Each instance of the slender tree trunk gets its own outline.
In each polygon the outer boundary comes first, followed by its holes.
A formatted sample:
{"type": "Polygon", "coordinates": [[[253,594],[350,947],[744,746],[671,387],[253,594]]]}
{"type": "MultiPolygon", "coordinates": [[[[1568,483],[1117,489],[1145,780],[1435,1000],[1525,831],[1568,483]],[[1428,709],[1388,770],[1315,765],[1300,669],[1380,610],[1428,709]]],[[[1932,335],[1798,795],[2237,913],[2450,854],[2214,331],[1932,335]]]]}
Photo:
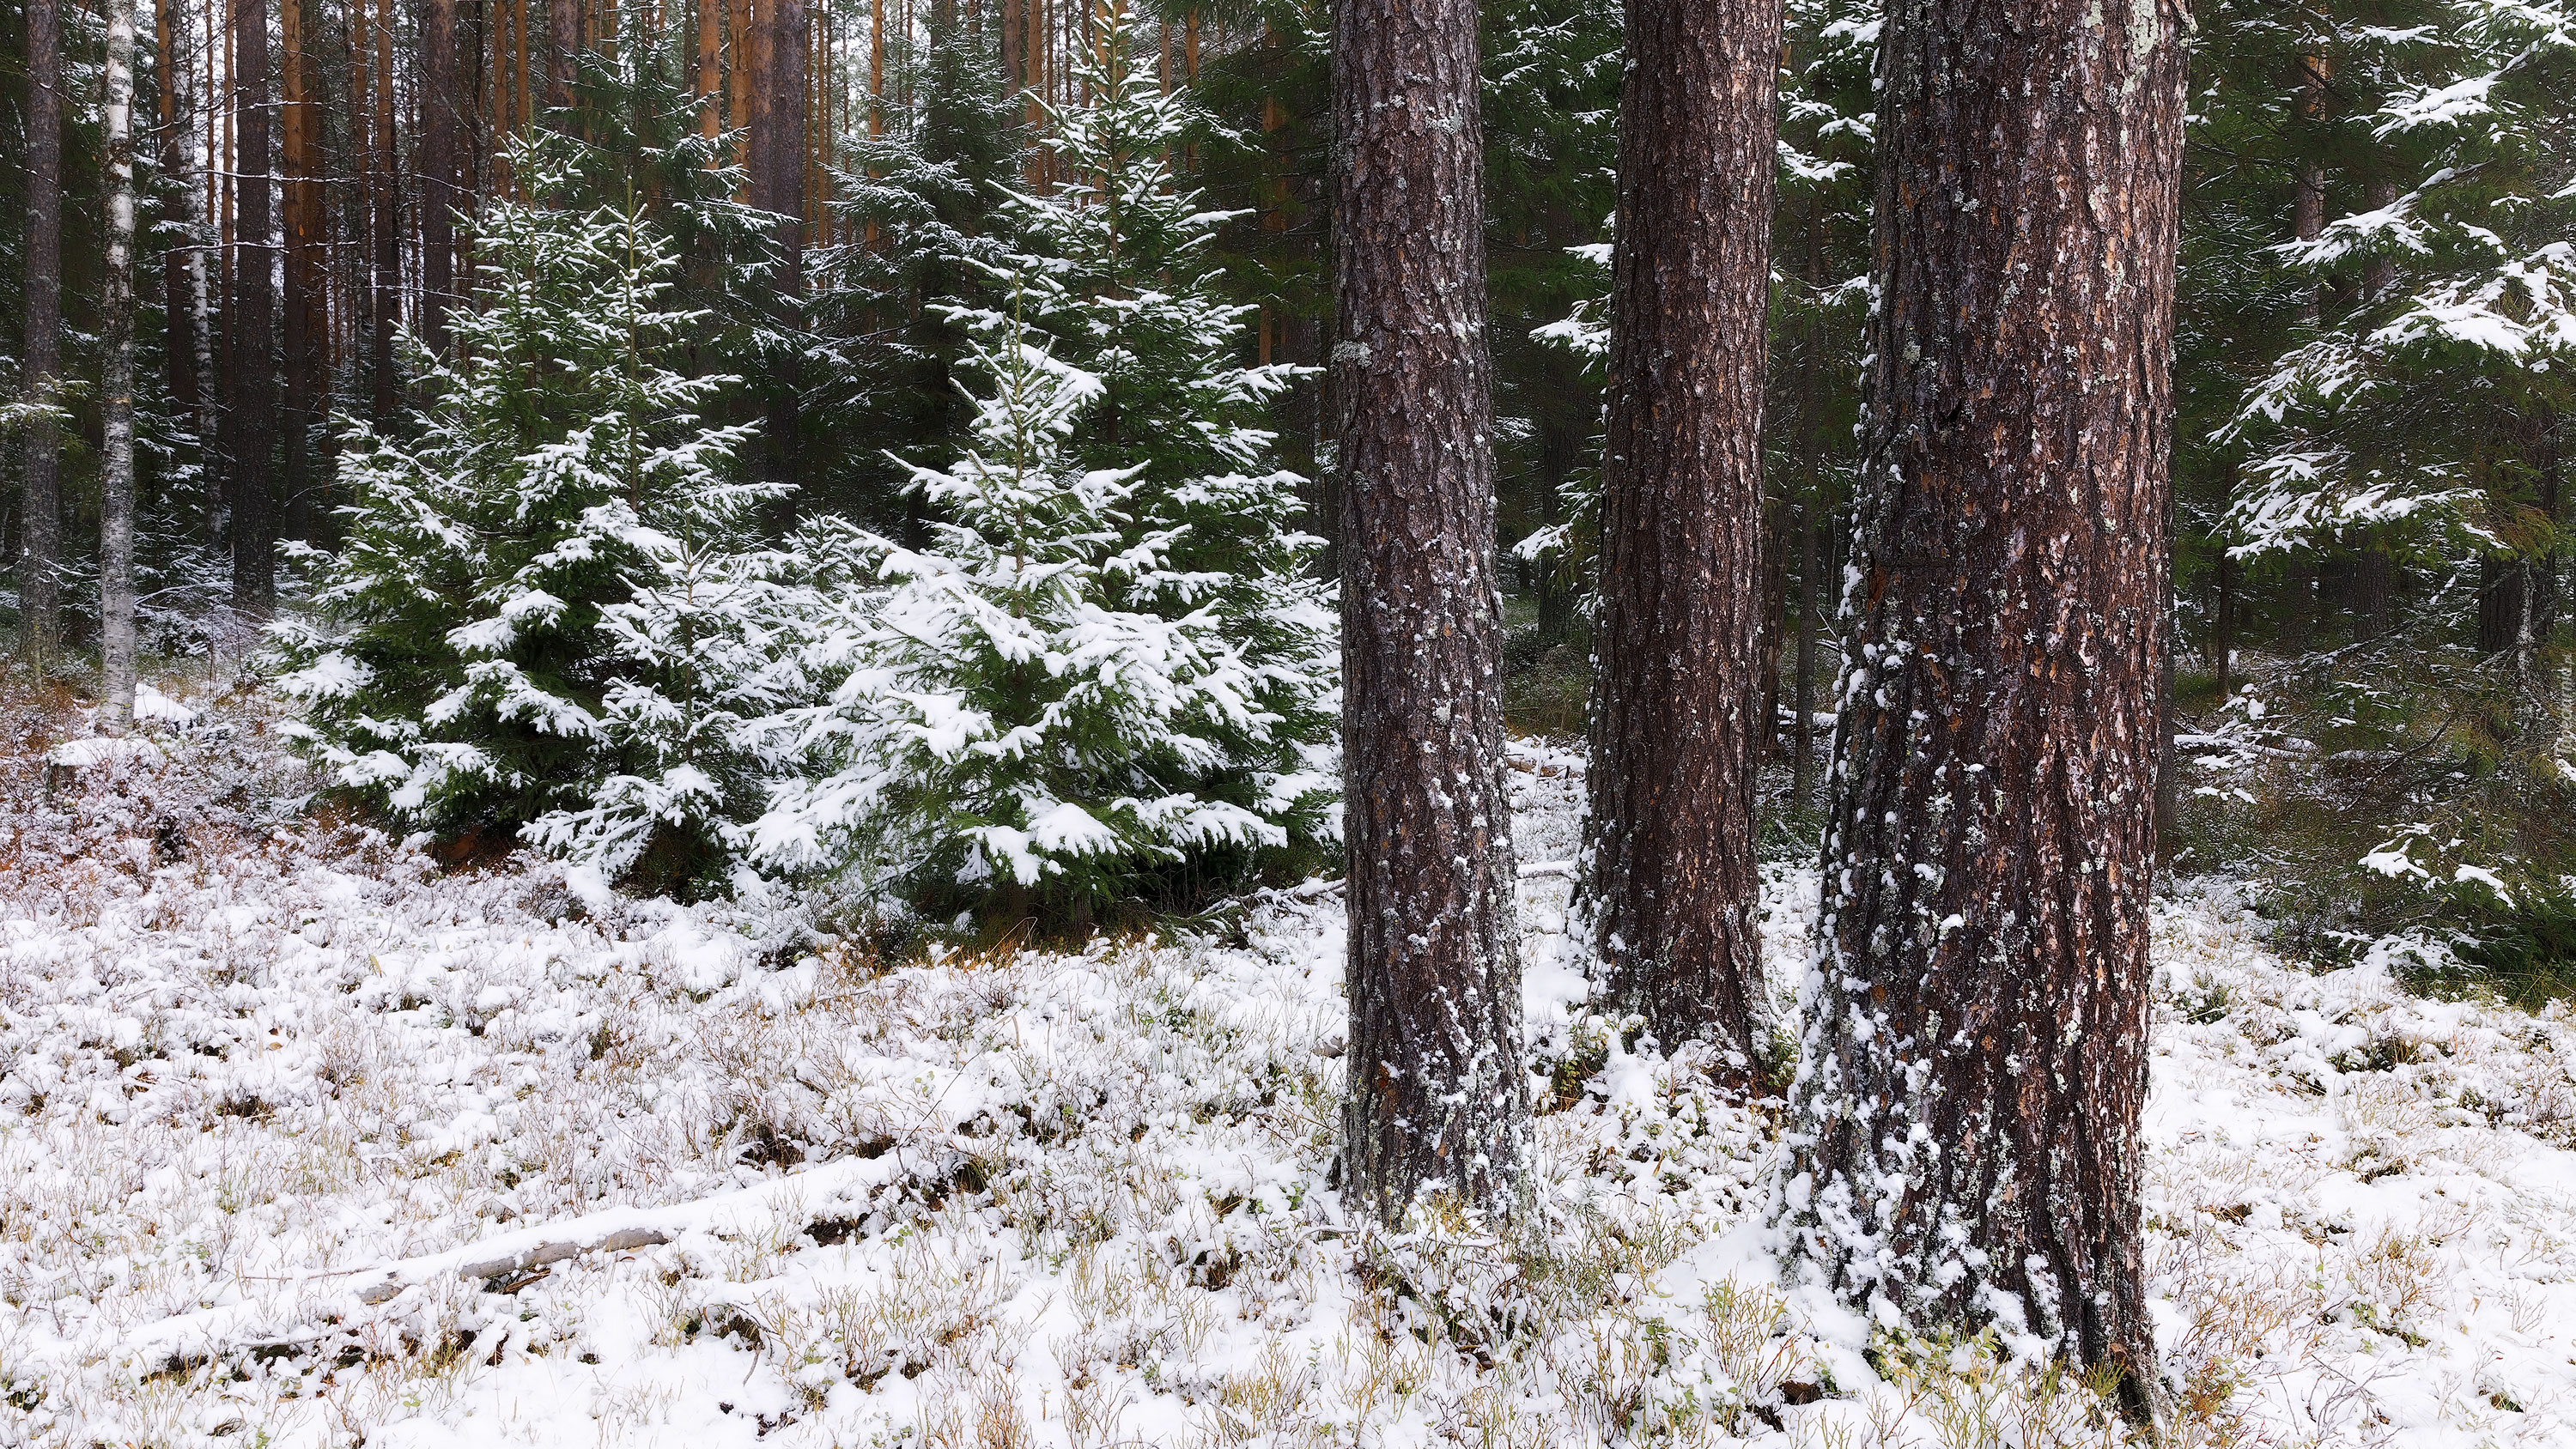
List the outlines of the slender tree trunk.
{"type": "Polygon", "coordinates": [[[2181,637],[2178,626],[2172,547],[2174,537],[2173,496],[2169,481],[2163,490],[2164,515],[2162,533],[2165,551],[2161,566],[2161,596],[2158,603],[2164,647],[2157,652],[2155,681],[2156,741],[2153,812],[2155,864],[2161,869],[2170,861],[2179,836],[2179,782],[2174,741],[2176,733],[2175,652],[2181,637]]]}
{"type": "Polygon", "coordinates": [[[1502,743],[1499,594],[1492,561],[1495,520],[1475,5],[1469,0],[1336,0],[1332,16],[1337,405],[1345,506],[1345,773],[1350,1034],[1340,1163],[1347,1201],[1381,1222],[1397,1223],[1423,1198],[1509,1217],[1528,1195],[1516,893],[1502,743]]]}
{"type": "Polygon", "coordinates": [[[195,233],[193,209],[184,183],[193,170],[189,155],[190,130],[180,112],[178,78],[181,66],[177,45],[182,22],[177,13],[179,0],[158,0],[155,6],[155,63],[158,98],[156,139],[161,177],[160,222],[165,233],[161,283],[165,333],[163,353],[165,382],[177,411],[192,418],[199,406],[198,329],[201,320],[190,285],[190,261],[198,249],[180,240],[195,233]]]}
{"type": "MultiPolygon", "coordinates": [[[[750,143],[751,110],[755,78],[749,17],[752,0],[718,0],[725,8],[728,107],[727,126],[735,135],[734,147],[747,148],[750,143]]],[[[739,154],[727,159],[745,165],[746,181],[735,198],[748,204],[750,197],[748,181],[749,155],[739,154]]]]}
{"type": "Polygon", "coordinates": [[[2365,541],[2357,554],[2352,575],[2353,631],[2355,639],[2375,639],[2383,636],[2393,627],[2395,572],[2394,561],[2383,540],[2372,538],[2365,541]]]}
{"type": "MultiPolygon", "coordinates": [[[[720,22],[723,0],[697,0],[697,25],[692,60],[692,82],[700,106],[699,121],[702,138],[711,143],[720,139],[723,121],[721,94],[722,67],[720,22]]],[[[722,166],[724,158],[710,146],[709,166],[722,166]]]]}
{"type": "Polygon", "coordinates": [[[1847,668],[1832,790],[1818,982],[1796,1083],[1786,1222],[1801,1252],[1847,1301],[1923,1332],[1972,1332],[2003,1315],[2062,1354],[2116,1371],[2133,1416],[2153,1408],[2153,1339],[2144,1296],[2139,1194],[2149,1015],[2148,925],[2172,408],[2170,364],[2185,66],[2180,0],[2150,0],[2105,26],[2089,0],[2036,0],[2007,12],[1966,0],[1897,0],[1886,18],[1873,332],[1847,668]]]}
{"type": "Polygon", "coordinates": [[[1602,993],[1614,1014],[1639,1013],[1667,1048],[1706,1035],[1750,1072],[1762,1025],[1754,825],[1763,620],[1761,437],[1775,142],[1774,98],[1782,19],[1777,1],[1628,0],[1627,53],[1663,60],[1626,68],[1619,131],[1619,218],[1613,264],[1612,337],[1605,447],[1586,893],[1602,993]]]}
{"type": "MultiPolygon", "coordinates": [[[[777,322],[792,332],[803,326],[795,304],[802,291],[801,218],[804,214],[806,109],[806,0],[754,0],[753,59],[756,85],[751,118],[752,205],[779,215],[776,233],[780,256],[776,278],[777,322]]],[[[773,365],[764,452],[770,461],[773,480],[793,486],[797,480],[799,374],[792,351],[773,365]]],[[[942,43],[955,43],[957,36],[943,30],[942,43]]]]}
{"type": "MultiPolygon", "coordinates": [[[[2375,302],[2382,300],[2393,288],[2396,278],[2394,257],[2385,251],[2368,257],[2364,264],[2363,296],[2366,301],[2375,302]]],[[[2366,204],[2375,211],[2387,208],[2397,200],[2399,192],[2396,182],[2385,177],[2373,177],[2366,186],[2366,204]]]]}
{"type": "Polygon", "coordinates": [[[433,350],[444,351],[447,337],[445,314],[458,298],[455,269],[455,242],[452,217],[466,199],[460,180],[458,128],[470,109],[458,86],[457,0],[427,0],[420,67],[422,121],[417,179],[422,251],[421,335],[433,350]]]}
{"type": "MultiPolygon", "coordinates": [[[[62,279],[61,270],[63,59],[58,0],[28,0],[26,7],[28,83],[27,229],[25,243],[25,315],[22,357],[29,400],[53,404],[61,382],[62,279]]],[[[60,644],[60,540],[59,425],[51,415],[39,415],[24,426],[19,565],[19,651],[39,671],[52,667],[60,644]]]]}
{"type": "Polygon", "coordinates": [[[1799,600],[1800,617],[1796,643],[1793,738],[1793,809],[1810,809],[1814,774],[1814,688],[1817,664],[1816,640],[1821,596],[1818,577],[1818,555],[1815,516],[1822,503],[1814,491],[1817,482],[1811,476],[1809,496],[1800,502],[1798,537],[1800,579],[1799,600]]]}
{"type": "MultiPolygon", "coordinates": [[[[999,62],[1006,94],[1016,94],[1024,87],[1026,0],[1000,0],[999,31],[999,62]]],[[[879,7],[880,16],[882,0],[872,0],[872,5],[879,7]]]]}
{"type": "MultiPolygon", "coordinates": [[[[2321,236],[2324,225],[2324,173],[2321,164],[2303,158],[2298,169],[2293,198],[2293,231],[2297,239],[2310,242],[2321,236]]],[[[2302,56],[2298,107],[2303,145],[2316,145],[2313,132],[2323,113],[2330,62],[2323,55],[2302,56]]],[[[2303,290],[2302,318],[2310,327],[2320,324],[2323,288],[2311,286],[2303,290]]]]}
{"type": "Polygon", "coordinates": [[[2232,555],[2222,548],[2216,565],[2216,597],[2213,612],[2212,662],[2218,701],[2223,705],[2232,695],[2232,676],[2234,587],[2236,567],[2232,555]]]}
{"type": "Polygon", "coordinates": [[[230,442],[225,451],[232,506],[233,596],[236,607],[263,613],[273,603],[276,531],[273,475],[277,402],[274,362],[275,286],[273,274],[269,71],[265,0],[228,0],[235,65],[230,76],[236,141],[233,287],[227,319],[227,351],[230,355],[230,442]]]}
{"type": "Polygon", "coordinates": [[[1800,510],[1800,626],[1797,646],[1793,786],[1794,809],[1814,809],[1814,699],[1817,670],[1817,637],[1827,596],[1821,574],[1826,565],[1818,550],[1817,515],[1832,516],[1828,476],[1824,462],[1826,441],[1817,416],[1825,397],[1824,328],[1816,309],[1824,286],[1823,230],[1826,223],[1821,201],[1811,200],[1803,227],[1805,234],[1805,278],[1809,309],[1804,325],[1800,425],[1806,488],[1800,510]]]}
{"type": "MultiPolygon", "coordinates": [[[[400,318],[401,302],[400,241],[402,224],[398,182],[398,141],[395,125],[393,70],[393,19],[390,0],[375,0],[373,85],[375,89],[373,137],[375,148],[369,190],[372,295],[371,299],[370,368],[373,379],[373,411],[377,419],[390,419],[395,413],[397,378],[393,337],[400,318]]],[[[364,105],[363,96],[352,101],[364,105]]]]}
{"type": "Polygon", "coordinates": [[[204,222],[189,258],[190,302],[194,320],[199,394],[198,440],[213,517],[222,529],[229,510],[228,484],[222,459],[221,402],[227,393],[226,380],[217,373],[215,319],[226,295],[225,251],[221,246],[226,184],[218,174],[225,158],[217,148],[218,117],[229,111],[215,82],[217,4],[204,4],[205,83],[197,92],[197,106],[205,116],[206,142],[199,174],[204,194],[204,222]]]}
{"type": "Polygon", "coordinates": [[[284,387],[281,410],[282,471],[288,532],[303,536],[313,471],[309,454],[313,424],[327,407],[327,330],[328,244],[322,198],[321,116],[316,94],[311,15],[305,0],[280,0],[280,31],[283,44],[281,130],[283,236],[286,247],[281,332],[284,387]]]}
{"type": "Polygon", "coordinates": [[[549,123],[569,132],[574,124],[569,112],[574,100],[572,89],[575,71],[575,57],[580,45],[580,17],[579,0],[548,0],[544,75],[545,79],[544,102],[550,111],[556,112],[549,123]]]}
{"type": "Polygon", "coordinates": [[[132,139],[136,0],[108,0],[104,97],[108,230],[101,309],[102,339],[101,621],[107,726],[113,733],[132,727],[136,666],[134,570],[134,259],[136,224],[135,170],[132,139]]]}

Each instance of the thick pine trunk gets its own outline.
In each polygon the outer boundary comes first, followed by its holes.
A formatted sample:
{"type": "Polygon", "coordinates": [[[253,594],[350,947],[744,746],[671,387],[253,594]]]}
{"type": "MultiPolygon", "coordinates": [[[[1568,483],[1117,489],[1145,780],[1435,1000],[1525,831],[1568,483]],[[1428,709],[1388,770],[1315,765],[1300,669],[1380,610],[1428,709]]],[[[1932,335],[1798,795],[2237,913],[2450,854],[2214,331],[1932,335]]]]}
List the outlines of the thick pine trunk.
{"type": "Polygon", "coordinates": [[[1614,1014],[1637,1012],[1667,1047],[1706,1035],[1752,1066],[1761,1002],[1753,807],[1762,706],[1761,431],[1773,187],[1776,70],[1783,18],[1777,0],[1629,0],[1627,53],[1656,60],[1626,68],[1619,131],[1619,185],[1599,582],[1586,896],[1603,995],[1614,1014]]]}
{"type": "Polygon", "coordinates": [[[460,178],[461,149],[458,140],[462,119],[472,111],[459,87],[457,0],[426,0],[420,69],[422,119],[417,180],[422,253],[421,335],[433,350],[443,351],[446,343],[445,312],[458,300],[452,216],[466,201],[460,178]]]}
{"type": "MultiPolygon", "coordinates": [[[[54,403],[61,380],[62,281],[61,268],[63,66],[58,0],[30,0],[26,7],[28,98],[26,126],[28,216],[25,243],[25,306],[22,357],[27,395],[31,401],[54,403]]],[[[50,667],[60,643],[60,447],[58,423],[49,415],[39,415],[25,425],[17,576],[20,652],[39,670],[50,667]]]]}
{"type": "Polygon", "coordinates": [[[2172,400],[2169,372],[2185,63],[2179,0],[2144,0],[2104,26],[2091,0],[2036,0],[2005,15],[1967,0],[1897,0],[1886,20],[1873,337],[1836,775],[1828,834],[1819,984],[1795,1088],[1787,1225],[1824,1278],[1856,1307],[1884,1303],[1914,1331],[1968,1330],[2010,1317],[2069,1357],[2119,1370],[2133,1414],[2152,1402],[2153,1341],[2142,1285],[2139,1188],[2149,1017],[2148,927],[2172,400]]]}
{"type": "Polygon", "coordinates": [[[265,0],[228,0],[235,65],[231,75],[236,147],[232,295],[226,318],[230,397],[224,453],[229,482],[234,571],[232,596],[236,607],[263,613],[274,600],[275,513],[273,468],[278,392],[273,357],[275,310],[272,234],[269,68],[265,0]]]}
{"type": "Polygon", "coordinates": [[[132,727],[136,664],[133,559],[134,531],[134,264],[136,204],[132,139],[136,0],[108,0],[104,105],[108,230],[102,300],[102,401],[101,562],[102,656],[108,728],[119,733],[132,727]]]}
{"type": "Polygon", "coordinates": [[[1344,504],[1345,775],[1350,1033],[1341,1161],[1346,1197],[1360,1211],[1392,1224],[1424,1197],[1507,1217],[1526,1195],[1528,1116],[1522,1069],[1518,937],[1499,683],[1501,627],[1493,554],[1495,519],[1475,7],[1472,0],[1337,0],[1332,15],[1336,325],[1333,359],[1344,504]]]}

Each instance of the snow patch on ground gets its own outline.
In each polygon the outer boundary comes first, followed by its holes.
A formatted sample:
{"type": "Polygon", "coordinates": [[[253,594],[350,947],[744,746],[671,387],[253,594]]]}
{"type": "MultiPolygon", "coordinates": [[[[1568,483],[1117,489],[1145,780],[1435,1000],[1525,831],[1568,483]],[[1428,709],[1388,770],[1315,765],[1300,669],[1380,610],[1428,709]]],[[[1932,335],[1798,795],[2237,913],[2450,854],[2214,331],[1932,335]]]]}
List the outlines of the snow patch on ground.
{"type": "MultiPolygon", "coordinates": [[[[1518,1248],[1460,1231],[1372,1244],[1343,1219],[1326,1177],[1344,1038],[1339,887],[1310,881],[1190,935],[882,962],[846,942],[793,950],[761,911],[635,903],[539,862],[447,875],[403,843],[259,810],[290,785],[252,725],[211,713],[147,760],[83,771],[76,795],[39,802],[31,774],[9,775],[0,892],[0,1398],[0,1443],[736,1445],[1487,1444],[2092,1444],[2116,1437],[2080,1386],[1958,1352],[1851,1353],[1857,1326],[1774,1285],[1761,1220],[1773,1122],[1706,1089],[1691,1062],[1629,1052],[1584,1009],[1561,872],[1522,881],[1543,1231],[1518,1248]]],[[[2190,882],[2160,909],[2149,1256],[2185,1443],[2565,1444],[2576,1424],[2576,1022],[2406,996],[2384,958],[2322,976],[2287,966],[2226,882],[2190,882]]],[[[1575,857],[1581,757],[1523,744],[1512,778],[1524,862],[1575,857]]],[[[1801,971],[1816,904],[1812,872],[1774,870],[1765,939],[1782,980],[1801,971]]]]}

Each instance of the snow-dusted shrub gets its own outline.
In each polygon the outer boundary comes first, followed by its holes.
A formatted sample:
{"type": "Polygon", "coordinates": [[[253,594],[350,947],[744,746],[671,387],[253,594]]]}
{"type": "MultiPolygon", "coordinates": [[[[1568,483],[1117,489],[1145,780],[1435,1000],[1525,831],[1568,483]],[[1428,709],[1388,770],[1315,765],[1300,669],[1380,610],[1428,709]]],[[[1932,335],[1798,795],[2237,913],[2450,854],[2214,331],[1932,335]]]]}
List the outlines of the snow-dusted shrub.
{"type": "Polygon", "coordinates": [[[477,307],[454,312],[455,348],[443,359],[412,345],[425,396],[411,436],[353,423],[340,460],[345,540],[336,554],[314,556],[311,602],[275,630],[281,689],[304,706],[304,736],[338,785],[405,820],[442,832],[523,828],[531,839],[618,876],[641,872],[658,885],[719,875],[762,788],[763,763],[749,723],[796,701],[802,680],[785,645],[799,611],[781,559],[746,552],[747,512],[773,489],[735,479],[732,462],[749,429],[711,426],[700,415],[732,379],[684,376],[669,361],[699,317],[666,304],[678,264],[671,242],[634,207],[575,208],[571,142],[543,133],[517,156],[525,200],[496,200],[476,226],[477,307]]]}
{"type": "Polygon", "coordinates": [[[960,886],[1081,909],[1098,899],[1154,892],[1159,871],[1231,875],[1262,854],[1330,839],[1337,769],[1330,743],[1339,709],[1332,596],[1310,568],[1318,542],[1297,527],[1299,477],[1272,463],[1273,438],[1253,420],[1294,371],[1235,362],[1246,311],[1218,300],[1207,247],[1223,219],[1175,184],[1167,164],[1192,119],[1188,104],[1127,63],[1128,21],[1118,17],[1083,70],[1092,105],[1054,113],[1050,142],[1067,180],[1055,193],[1007,200],[1019,249],[992,272],[1008,307],[952,310],[971,341],[967,370],[982,379],[969,436],[952,464],[909,469],[937,516],[922,547],[834,524],[808,532],[804,551],[883,582],[883,589],[847,598],[814,657],[836,684],[829,703],[790,716],[809,766],[781,787],[757,834],[762,858],[790,870],[841,870],[943,893],[960,886]]]}

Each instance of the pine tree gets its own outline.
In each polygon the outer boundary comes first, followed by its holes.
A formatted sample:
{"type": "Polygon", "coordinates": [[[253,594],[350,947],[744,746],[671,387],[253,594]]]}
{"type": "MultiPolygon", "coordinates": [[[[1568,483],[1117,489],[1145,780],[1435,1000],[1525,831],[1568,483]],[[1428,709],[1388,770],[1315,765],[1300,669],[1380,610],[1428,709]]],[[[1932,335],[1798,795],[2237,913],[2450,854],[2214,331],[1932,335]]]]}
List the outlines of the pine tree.
{"type": "Polygon", "coordinates": [[[564,207],[577,143],[549,131],[522,143],[515,159],[525,200],[494,202],[474,228],[479,306],[450,313],[455,353],[439,359],[406,342],[426,395],[413,440],[353,423],[341,457],[346,542],[336,554],[310,559],[316,581],[308,614],[280,623],[281,689],[306,707],[302,729],[340,786],[402,818],[445,833],[528,828],[531,838],[623,876],[648,863],[657,886],[722,876],[731,822],[758,803],[756,745],[734,724],[782,708],[765,646],[786,606],[758,561],[737,559],[748,511],[773,490],[731,480],[728,466],[750,429],[698,421],[730,379],[682,377],[668,363],[700,318],[664,305],[678,264],[674,246],[634,209],[564,207]]]}
{"type": "Polygon", "coordinates": [[[1495,520],[1476,7],[1462,0],[1342,0],[1333,15],[1334,398],[1343,537],[1349,1040],[1339,1157],[1346,1203],[1389,1227],[1424,1211],[1471,1212],[1505,1223],[1528,1202],[1528,1128],[1513,857],[1504,787],[1500,600],[1492,561],[1495,520]]]}
{"type": "Polygon", "coordinates": [[[1628,3],[1628,51],[1657,59],[1629,68],[1623,90],[1600,563],[1582,909],[1591,918],[1601,997],[1614,1015],[1637,1014],[1668,1049],[1704,1036],[1749,1080],[1764,1023],[1753,808],[1761,749],[1772,733],[1762,669],[1762,426],[1777,138],[1775,81],[1783,18],[1777,4],[1628,3]]]}
{"type": "Polygon", "coordinates": [[[2147,1417],[2159,1392],[2140,1229],[2150,990],[2148,923],[2154,867],[2153,786],[2171,423],[2169,359],[2186,89],[2182,7],[2151,5],[2106,28],[2077,0],[2049,0],[2007,14],[1959,0],[1905,0],[1888,13],[1864,466],[1844,608],[1847,636],[1820,921],[1785,1170],[1784,1222],[1811,1278],[1875,1321],[1929,1335],[1999,1329],[2110,1375],[2131,1415],[2147,1417]]]}
{"type": "Polygon", "coordinates": [[[827,652],[849,670],[832,703],[804,725],[831,771],[819,784],[786,788],[763,831],[772,859],[805,870],[847,862],[930,889],[998,887],[1007,911],[1028,893],[1077,916],[1112,893],[1155,892],[1154,876],[1237,872],[1264,852],[1328,839],[1332,785],[1328,740],[1337,711],[1329,592],[1309,574],[1316,540],[1296,528],[1298,475],[1267,464],[1274,439],[1252,421],[1294,371],[1235,362],[1247,309],[1220,302],[1204,254],[1221,215],[1174,186],[1167,162],[1191,120],[1188,106],[1127,65],[1128,19],[1107,20],[1102,51],[1083,64],[1092,104],[1049,113],[1062,187],[1005,200],[1015,249],[986,269],[1007,307],[944,309],[968,336],[968,369],[989,381],[958,462],[908,471],[936,518],[920,548],[865,530],[820,540],[896,586],[855,610],[827,652]]]}
{"type": "Polygon", "coordinates": [[[1015,319],[994,311],[958,315],[971,327],[998,331],[1026,324],[1044,336],[1057,359],[1100,378],[1102,397],[1071,428],[1069,454],[1088,469],[1137,469],[1137,527],[1172,534],[1168,560],[1180,579],[1159,609],[1169,617],[1206,608],[1266,671],[1261,694],[1296,739],[1321,737],[1333,708],[1320,683],[1319,649],[1329,649],[1322,593],[1304,579],[1319,541],[1300,529],[1302,477],[1274,464],[1277,437],[1258,424],[1266,407],[1306,370],[1290,364],[1240,365],[1242,339],[1258,307],[1226,303],[1212,257],[1217,231],[1233,217],[1179,184],[1173,169],[1187,139],[1205,124],[1185,90],[1164,93],[1151,69],[1131,62],[1136,21],[1123,5],[1104,18],[1099,48],[1078,59],[1073,79],[1092,104],[1048,111],[1052,131],[1043,139],[1061,182],[1051,192],[1011,194],[1002,209],[1019,247],[996,275],[1022,305],[1015,319]]]}

